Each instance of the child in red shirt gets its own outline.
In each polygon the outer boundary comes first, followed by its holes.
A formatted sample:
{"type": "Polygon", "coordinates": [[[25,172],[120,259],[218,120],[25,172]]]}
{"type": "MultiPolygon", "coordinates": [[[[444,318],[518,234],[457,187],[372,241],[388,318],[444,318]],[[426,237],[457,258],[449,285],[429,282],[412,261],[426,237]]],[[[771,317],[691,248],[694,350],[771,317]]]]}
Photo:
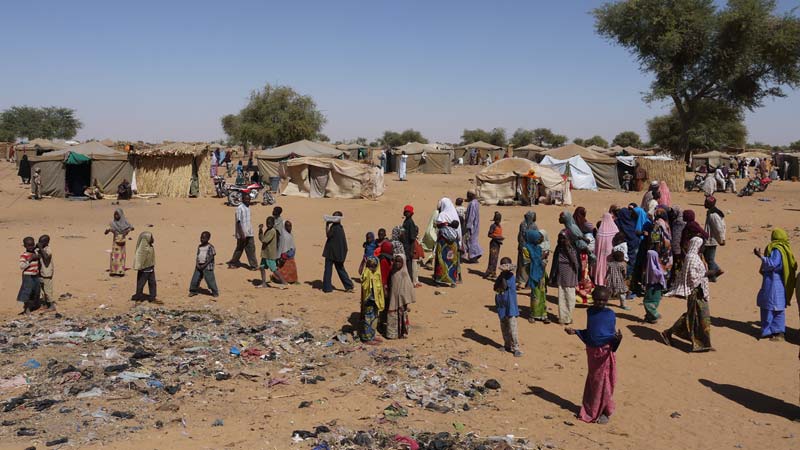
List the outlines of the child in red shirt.
{"type": "Polygon", "coordinates": [[[40,291],[39,272],[39,256],[36,252],[36,243],[33,237],[25,237],[23,243],[25,250],[20,256],[19,261],[19,266],[22,272],[22,280],[20,289],[17,297],[17,301],[23,303],[23,313],[28,313],[39,306],[40,291]]]}
{"type": "Polygon", "coordinates": [[[502,216],[499,212],[495,212],[494,215],[493,222],[489,229],[488,236],[491,240],[489,246],[489,255],[488,264],[485,276],[487,278],[492,279],[496,278],[496,273],[500,250],[504,238],[502,234],[502,229],[501,224],[502,216]]]}

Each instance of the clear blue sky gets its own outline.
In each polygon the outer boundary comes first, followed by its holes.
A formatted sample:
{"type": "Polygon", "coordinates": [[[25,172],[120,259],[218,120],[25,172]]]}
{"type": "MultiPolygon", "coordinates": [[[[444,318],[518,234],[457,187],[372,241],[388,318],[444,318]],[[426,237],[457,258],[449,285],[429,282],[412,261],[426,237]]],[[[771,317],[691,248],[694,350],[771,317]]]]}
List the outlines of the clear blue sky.
{"type": "MultiPolygon", "coordinates": [[[[317,1],[60,1],[4,1],[0,31],[0,110],[13,105],[57,105],[75,108],[85,125],[78,138],[209,140],[224,137],[218,118],[241,109],[249,92],[268,83],[286,84],[314,98],[329,120],[323,131],[333,139],[375,138],[387,129],[418,128],[428,139],[456,142],[464,128],[504,126],[510,134],[516,128],[548,127],[571,138],[599,134],[610,140],[619,131],[631,129],[645,135],[645,120],[668,110],[664,105],[645,105],[640,98],[650,82],[628,53],[596,36],[589,11],[600,1],[317,1]]],[[[767,102],[766,107],[747,116],[750,139],[781,145],[800,138],[797,125],[800,93],[793,92],[786,98],[767,102]]],[[[797,5],[797,1],[779,0],[782,11],[797,5]]]]}

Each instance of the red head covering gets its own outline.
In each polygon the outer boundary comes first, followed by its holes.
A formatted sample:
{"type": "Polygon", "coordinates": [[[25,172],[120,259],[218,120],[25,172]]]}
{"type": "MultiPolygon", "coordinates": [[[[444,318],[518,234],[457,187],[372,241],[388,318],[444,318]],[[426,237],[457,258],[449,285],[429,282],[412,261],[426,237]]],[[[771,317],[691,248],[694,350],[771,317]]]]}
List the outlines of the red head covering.
{"type": "Polygon", "coordinates": [[[411,214],[414,214],[414,211],[413,206],[410,205],[406,205],[404,208],[404,212],[407,212],[411,214]]]}

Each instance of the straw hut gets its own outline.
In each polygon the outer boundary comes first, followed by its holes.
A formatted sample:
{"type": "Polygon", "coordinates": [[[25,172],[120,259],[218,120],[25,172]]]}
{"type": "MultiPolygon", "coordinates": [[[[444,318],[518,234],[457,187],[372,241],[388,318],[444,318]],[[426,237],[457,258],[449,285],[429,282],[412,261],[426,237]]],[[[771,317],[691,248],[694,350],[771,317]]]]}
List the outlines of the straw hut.
{"type": "Polygon", "coordinates": [[[541,153],[547,151],[547,149],[534,144],[530,144],[513,149],[513,156],[515,157],[528,159],[534,161],[538,158],[541,153]]]}
{"type": "Polygon", "coordinates": [[[95,179],[103,193],[115,193],[118,186],[124,179],[130,180],[132,176],[132,167],[128,160],[128,155],[105,146],[95,141],[93,141],[59,150],[50,151],[39,156],[29,157],[32,170],[41,169],[42,179],[42,193],[47,196],[58,197],[66,197],[68,193],[79,196],[83,196],[84,188],[93,184],[95,179]]]}
{"type": "Polygon", "coordinates": [[[134,148],[130,153],[135,172],[132,183],[140,194],[154,194],[163,197],[185,198],[189,196],[192,178],[196,176],[199,182],[199,196],[205,196],[213,194],[214,190],[213,181],[210,176],[210,165],[209,146],[205,144],[175,143],[170,143],[147,149],[134,148]]]}
{"type": "Polygon", "coordinates": [[[432,144],[422,144],[415,141],[393,149],[393,153],[396,159],[404,152],[408,155],[406,170],[410,173],[415,172],[420,172],[428,174],[450,174],[452,171],[451,151],[447,150],[441,150],[432,144]]]}
{"type": "Polygon", "coordinates": [[[642,168],[646,171],[648,178],[644,185],[647,186],[653,180],[665,181],[669,187],[671,192],[683,192],[685,189],[685,164],[683,160],[675,160],[657,157],[635,157],[635,165],[642,168]]]}

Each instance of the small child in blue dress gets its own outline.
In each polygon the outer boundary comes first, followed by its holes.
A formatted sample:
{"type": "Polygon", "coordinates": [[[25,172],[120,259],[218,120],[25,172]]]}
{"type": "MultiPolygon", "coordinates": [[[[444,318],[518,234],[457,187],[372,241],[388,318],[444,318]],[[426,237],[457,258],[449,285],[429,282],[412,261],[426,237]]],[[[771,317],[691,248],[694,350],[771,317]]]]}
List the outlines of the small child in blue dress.
{"type": "Polygon", "coordinates": [[[514,272],[516,268],[509,257],[502,257],[499,268],[501,272],[494,283],[495,301],[496,310],[500,320],[501,331],[503,336],[505,351],[513,353],[515,357],[519,357],[523,354],[520,349],[517,332],[517,320],[519,313],[517,300],[516,283],[514,272]]]}

